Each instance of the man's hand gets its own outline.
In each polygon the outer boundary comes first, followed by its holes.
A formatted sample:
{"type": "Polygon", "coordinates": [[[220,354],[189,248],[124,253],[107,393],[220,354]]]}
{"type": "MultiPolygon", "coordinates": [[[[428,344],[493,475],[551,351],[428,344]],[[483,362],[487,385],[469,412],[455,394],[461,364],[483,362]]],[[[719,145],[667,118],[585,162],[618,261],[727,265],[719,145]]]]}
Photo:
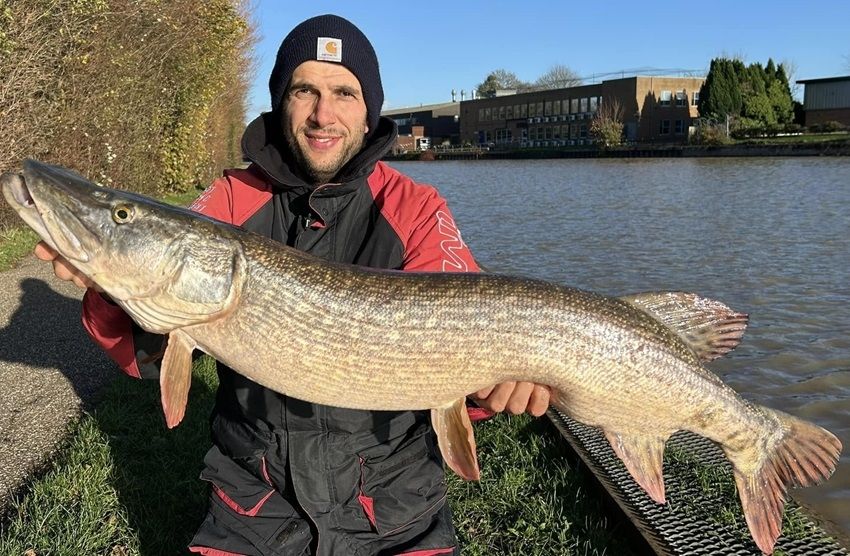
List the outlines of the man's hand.
{"type": "Polygon", "coordinates": [[[536,417],[543,415],[548,408],[550,397],[550,390],[548,386],[527,382],[504,382],[477,392],[469,396],[476,404],[485,409],[498,413],[506,410],[510,413],[516,415],[526,412],[536,417]]]}
{"type": "Polygon", "coordinates": [[[71,281],[80,288],[93,288],[98,291],[103,291],[96,284],[72,265],[43,241],[37,244],[34,250],[35,256],[44,261],[48,261],[52,262],[55,275],[62,280],[71,281]]]}

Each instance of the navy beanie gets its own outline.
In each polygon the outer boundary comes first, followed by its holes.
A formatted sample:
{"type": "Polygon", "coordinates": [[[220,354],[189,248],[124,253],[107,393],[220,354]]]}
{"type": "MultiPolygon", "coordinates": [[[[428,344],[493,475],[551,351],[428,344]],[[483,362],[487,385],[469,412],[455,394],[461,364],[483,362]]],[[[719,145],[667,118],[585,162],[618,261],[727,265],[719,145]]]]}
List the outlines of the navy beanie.
{"type": "Polygon", "coordinates": [[[276,61],[269,80],[272,111],[279,111],[293,72],[302,63],[308,61],[324,61],[340,63],[353,73],[359,80],[367,110],[367,120],[370,135],[376,128],[384,98],[377,57],[371,44],[364,34],[353,24],[344,18],[333,15],[320,15],[307,20],[296,26],[283,40],[277,54],[276,61]]]}

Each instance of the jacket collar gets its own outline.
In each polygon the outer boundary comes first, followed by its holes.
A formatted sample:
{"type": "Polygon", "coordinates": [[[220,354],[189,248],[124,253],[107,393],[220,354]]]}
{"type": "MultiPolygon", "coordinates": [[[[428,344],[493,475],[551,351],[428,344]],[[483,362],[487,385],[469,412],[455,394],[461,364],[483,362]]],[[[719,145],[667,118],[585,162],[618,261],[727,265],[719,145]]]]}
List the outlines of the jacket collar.
{"type": "MultiPolygon", "coordinates": [[[[307,183],[297,170],[297,166],[282,135],[279,113],[267,111],[248,124],[242,139],[242,151],[245,158],[258,166],[272,180],[272,185],[277,187],[315,189],[317,185],[307,183]]],[[[376,163],[393,147],[397,134],[397,127],[394,121],[385,117],[380,117],[376,131],[370,135],[364,146],[340,171],[331,183],[345,185],[371,174],[376,163]]]]}

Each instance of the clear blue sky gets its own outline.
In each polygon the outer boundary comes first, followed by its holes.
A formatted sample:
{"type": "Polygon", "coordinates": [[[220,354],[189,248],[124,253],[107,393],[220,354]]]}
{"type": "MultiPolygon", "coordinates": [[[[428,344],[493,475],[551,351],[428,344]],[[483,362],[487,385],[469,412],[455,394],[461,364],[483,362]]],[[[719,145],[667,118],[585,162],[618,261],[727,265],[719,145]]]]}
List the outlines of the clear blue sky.
{"type": "Polygon", "coordinates": [[[298,23],[317,14],[334,13],[353,21],[370,38],[378,54],[385,93],[385,109],[450,101],[451,89],[470,91],[494,69],[503,68],[515,72],[522,80],[533,81],[555,64],[563,64],[583,76],[640,68],[707,70],[711,58],[723,55],[741,57],[748,63],[766,63],[769,58],[794,65],[794,79],[816,78],[850,74],[850,1],[846,0],[727,0],[663,2],[526,0],[521,2],[468,0],[418,2],[301,0],[252,0],[260,37],[256,50],[258,69],[252,89],[249,117],[269,108],[267,82],[281,39],[298,23]]]}

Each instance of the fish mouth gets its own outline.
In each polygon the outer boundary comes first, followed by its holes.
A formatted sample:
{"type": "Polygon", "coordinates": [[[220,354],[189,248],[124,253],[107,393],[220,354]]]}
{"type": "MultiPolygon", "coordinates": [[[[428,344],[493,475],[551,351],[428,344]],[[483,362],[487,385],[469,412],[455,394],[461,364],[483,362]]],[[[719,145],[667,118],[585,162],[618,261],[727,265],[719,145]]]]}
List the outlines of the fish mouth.
{"type": "Polygon", "coordinates": [[[0,176],[0,188],[6,201],[28,226],[34,230],[48,245],[70,261],[85,262],[89,261],[90,257],[80,238],[91,234],[74,214],[75,203],[73,197],[63,190],[60,184],[53,183],[49,176],[42,171],[41,164],[26,160],[23,174],[5,173],[0,176]]]}
{"type": "Polygon", "coordinates": [[[5,173],[0,176],[0,188],[6,201],[11,207],[24,221],[28,225],[49,244],[55,249],[49,233],[36,206],[35,200],[28,189],[23,175],[14,173],[5,173]]]}

